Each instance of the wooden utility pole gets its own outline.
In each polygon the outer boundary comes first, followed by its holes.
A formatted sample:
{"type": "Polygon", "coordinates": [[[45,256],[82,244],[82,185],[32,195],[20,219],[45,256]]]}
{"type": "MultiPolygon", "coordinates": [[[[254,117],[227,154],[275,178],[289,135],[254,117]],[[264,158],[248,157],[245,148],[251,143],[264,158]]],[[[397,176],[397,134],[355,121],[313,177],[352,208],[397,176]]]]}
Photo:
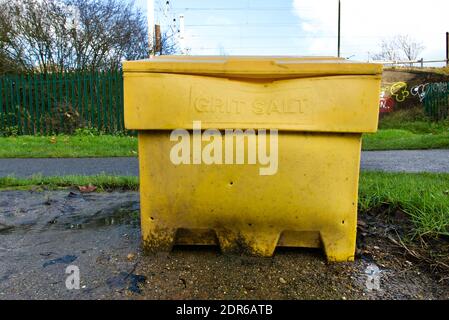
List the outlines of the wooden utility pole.
{"type": "Polygon", "coordinates": [[[449,32],[446,32],[446,65],[449,66],[449,32]]]}
{"type": "Polygon", "coordinates": [[[154,0],[147,0],[147,13],[148,35],[149,45],[150,57],[155,54],[155,45],[156,47],[155,40],[155,24],[156,26],[155,19],[154,0]]]}
{"type": "Polygon", "coordinates": [[[160,54],[162,54],[161,32],[160,25],[155,25],[155,53],[157,52],[160,54]]]}
{"type": "Polygon", "coordinates": [[[338,57],[340,57],[341,39],[341,1],[339,0],[338,3],[338,57]]]}

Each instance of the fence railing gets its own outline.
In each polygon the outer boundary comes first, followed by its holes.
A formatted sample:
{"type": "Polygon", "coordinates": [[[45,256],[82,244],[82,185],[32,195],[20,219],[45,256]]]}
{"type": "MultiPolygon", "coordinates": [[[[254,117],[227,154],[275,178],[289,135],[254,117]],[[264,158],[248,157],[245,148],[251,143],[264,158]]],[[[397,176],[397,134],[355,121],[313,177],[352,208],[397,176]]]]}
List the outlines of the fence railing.
{"type": "Polygon", "coordinates": [[[386,66],[405,66],[414,67],[415,65],[416,64],[422,68],[427,64],[442,63],[448,64],[449,60],[444,59],[440,60],[426,60],[422,59],[416,60],[395,61],[389,61],[373,60],[367,61],[369,62],[382,64],[386,66]]]}
{"type": "Polygon", "coordinates": [[[425,95],[423,101],[425,112],[427,115],[435,120],[440,120],[447,119],[449,114],[449,82],[440,82],[436,83],[429,83],[425,85],[425,95]]]}
{"type": "Polygon", "coordinates": [[[123,102],[123,76],[120,70],[92,72],[73,72],[44,74],[18,75],[0,76],[0,132],[15,131],[16,134],[44,134],[73,133],[75,129],[83,127],[94,128],[107,133],[115,133],[124,131],[123,102]]]}

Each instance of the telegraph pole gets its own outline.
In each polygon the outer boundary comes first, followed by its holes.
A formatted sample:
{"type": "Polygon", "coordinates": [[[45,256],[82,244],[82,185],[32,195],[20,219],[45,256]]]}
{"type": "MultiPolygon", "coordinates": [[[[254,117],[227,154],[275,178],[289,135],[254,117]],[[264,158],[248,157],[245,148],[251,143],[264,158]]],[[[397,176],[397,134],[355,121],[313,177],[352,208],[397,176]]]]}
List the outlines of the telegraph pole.
{"type": "Polygon", "coordinates": [[[154,54],[159,53],[159,55],[162,55],[162,42],[161,33],[161,29],[160,25],[155,25],[155,45],[154,54]]]}
{"type": "Polygon", "coordinates": [[[446,32],[446,65],[449,66],[449,32],[446,32]]]}
{"type": "Polygon", "coordinates": [[[148,31],[148,35],[150,50],[150,55],[154,55],[155,53],[155,46],[156,48],[155,39],[155,11],[154,0],[147,0],[147,15],[148,31]]]}
{"type": "Polygon", "coordinates": [[[341,46],[341,1],[339,0],[338,3],[338,56],[339,58],[341,54],[340,50],[341,46]]]}

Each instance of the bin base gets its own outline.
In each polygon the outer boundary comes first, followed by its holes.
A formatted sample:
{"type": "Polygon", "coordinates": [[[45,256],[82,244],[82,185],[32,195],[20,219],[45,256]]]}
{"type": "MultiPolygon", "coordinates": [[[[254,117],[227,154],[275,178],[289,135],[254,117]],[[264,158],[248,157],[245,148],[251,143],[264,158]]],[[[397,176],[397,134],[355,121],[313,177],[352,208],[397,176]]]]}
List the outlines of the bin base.
{"type": "Polygon", "coordinates": [[[279,133],[279,158],[278,173],[270,176],[260,176],[258,165],[176,165],[171,162],[169,156],[172,144],[166,131],[150,132],[140,131],[139,136],[139,147],[141,210],[143,245],[146,252],[170,251],[174,245],[219,245],[223,253],[244,253],[263,257],[272,256],[277,246],[323,248],[328,260],[337,262],[354,260],[356,235],[358,182],[361,144],[361,134],[297,133],[279,133]]]}
{"type": "Polygon", "coordinates": [[[277,246],[278,247],[324,248],[327,260],[331,262],[345,262],[354,261],[354,251],[353,244],[345,237],[325,233],[306,231],[287,231],[280,233],[266,233],[261,236],[259,232],[239,232],[223,229],[219,231],[208,229],[199,229],[195,230],[182,228],[177,230],[159,229],[143,240],[143,248],[145,253],[149,254],[163,252],[171,252],[174,245],[219,246],[222,252],[226,254],[240,254],[263,257],[272,257],[277,246]]]}

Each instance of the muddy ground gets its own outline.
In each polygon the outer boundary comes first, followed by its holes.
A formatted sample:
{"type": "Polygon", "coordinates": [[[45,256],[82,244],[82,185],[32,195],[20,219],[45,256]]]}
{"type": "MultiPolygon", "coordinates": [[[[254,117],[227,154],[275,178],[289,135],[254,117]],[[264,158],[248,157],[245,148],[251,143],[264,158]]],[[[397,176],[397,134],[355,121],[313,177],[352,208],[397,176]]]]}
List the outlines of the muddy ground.
{"type": "Polygon", "coordinates": [[[138,192],[118,192],[81,194],[76,190],[37,191],[0,191],[0,299],[367,299],[449,299],[449,276],[445,267],[449,251],[449,239],[416,244],[400,242],[411,227],[406,217],[398,211],[394,215],[380,212],[361,215],[359,221],[357,257],[355,263],[327,264],[322,250],[298,249],[278,249],[273,259],[222,255],[217,248],[176,247],[172,253],[144,256],[140,249],[139,206],[138,192]],[[80,269],[81,289],[66,289],[66,267],[73,264],[80,269]],[[380,289],[375,285],[378,278],[380,289]]]}

